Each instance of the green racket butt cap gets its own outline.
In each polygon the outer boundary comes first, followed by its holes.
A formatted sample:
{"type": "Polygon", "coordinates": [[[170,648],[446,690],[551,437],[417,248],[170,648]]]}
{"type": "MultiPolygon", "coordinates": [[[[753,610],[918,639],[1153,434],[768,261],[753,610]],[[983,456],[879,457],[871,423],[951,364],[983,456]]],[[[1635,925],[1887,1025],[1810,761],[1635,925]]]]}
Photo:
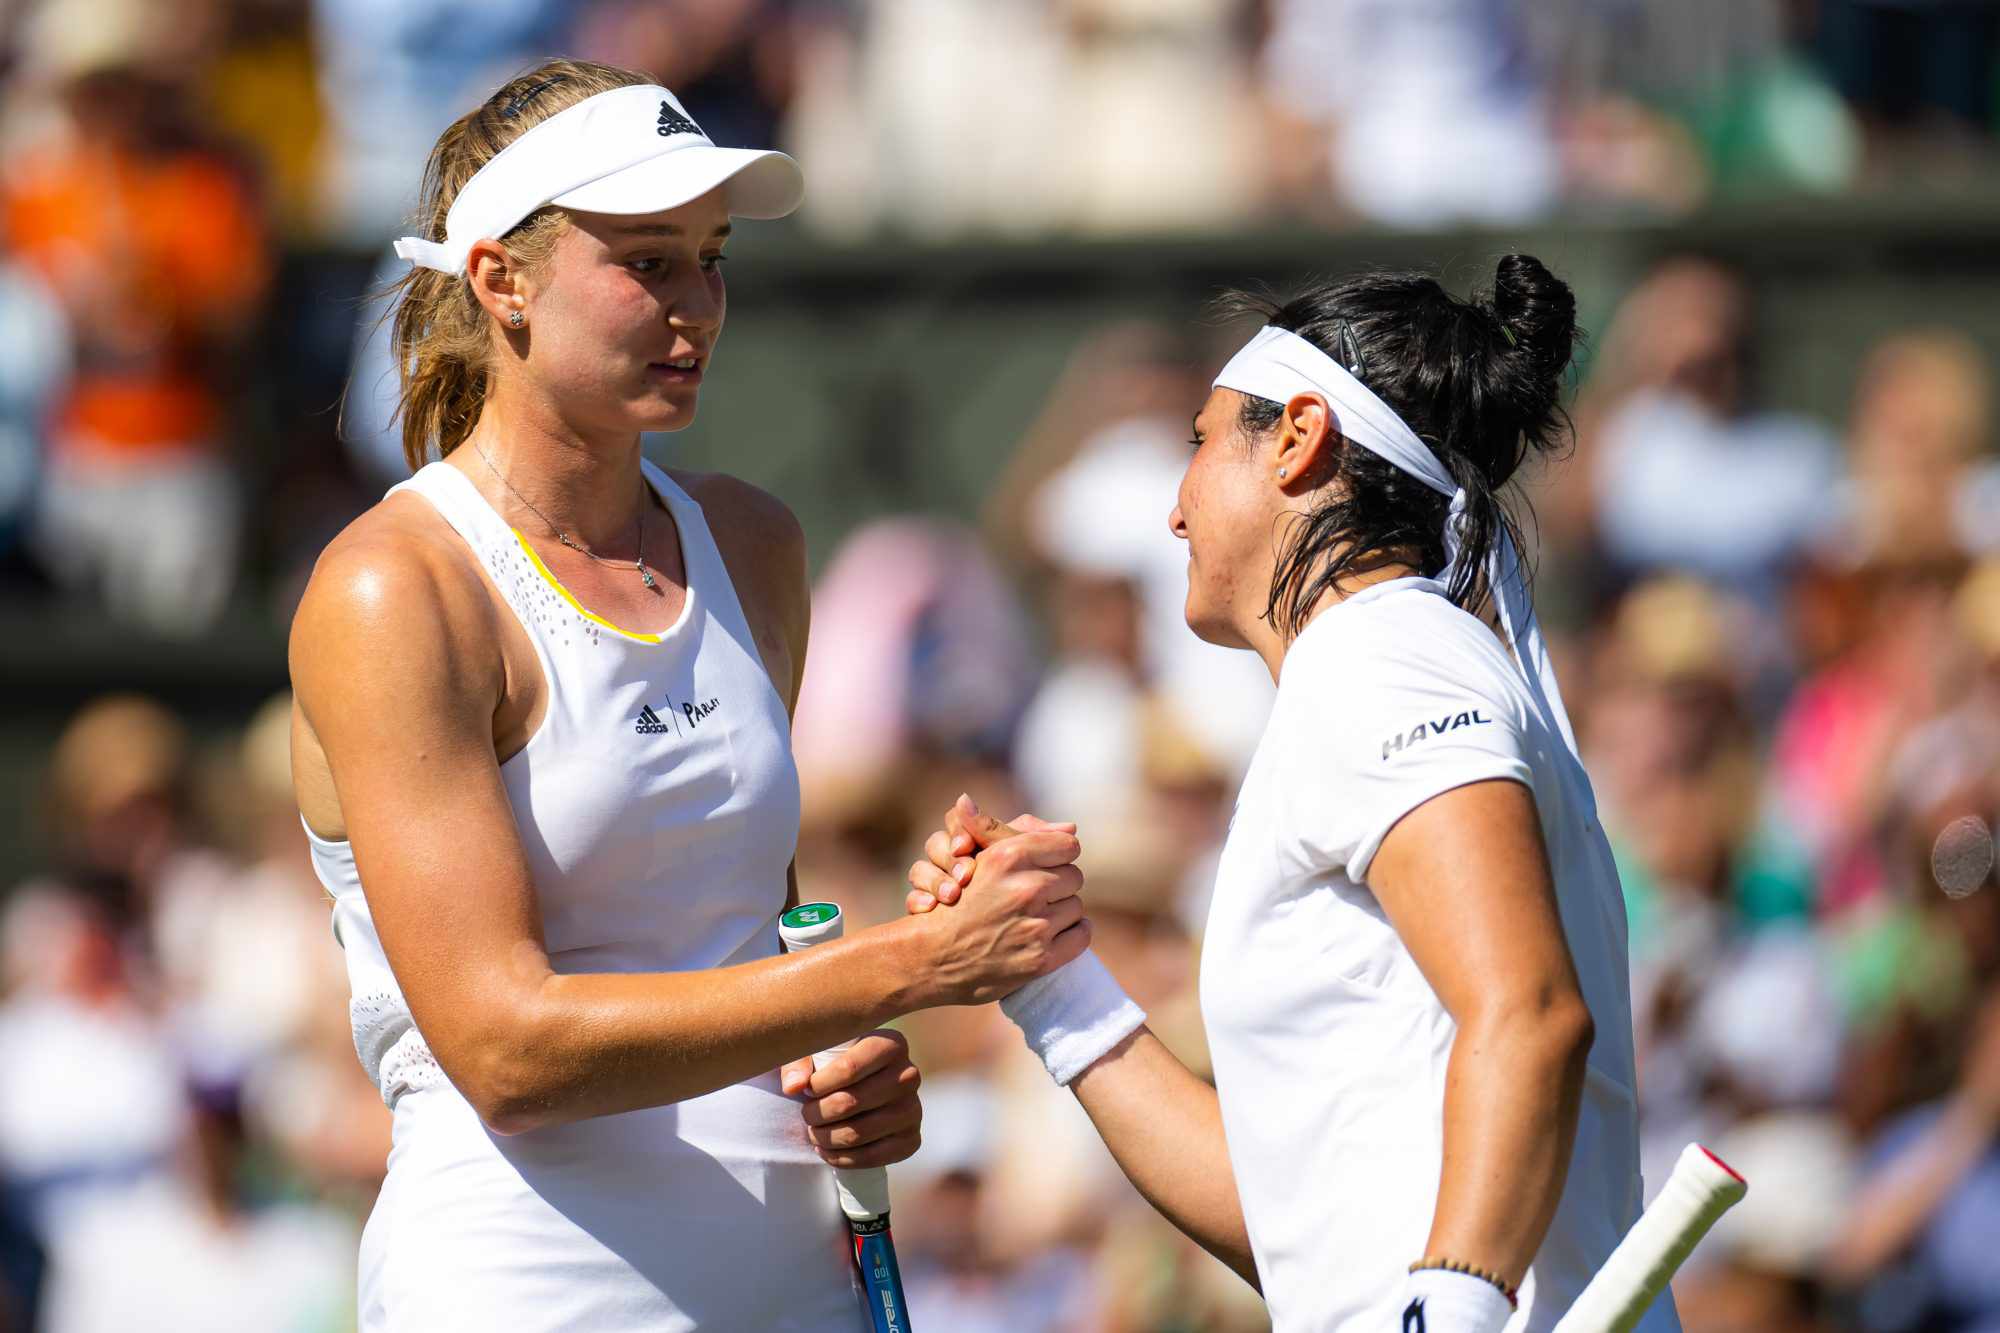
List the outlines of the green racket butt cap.
{"type": "Polygon", "coordinates": [[[782,913],[779,923],[780,935],[787,947],[794,951],[841,937],[844,924],[841,909],[834,903],[816,902],[801,905],[782,913]]]}

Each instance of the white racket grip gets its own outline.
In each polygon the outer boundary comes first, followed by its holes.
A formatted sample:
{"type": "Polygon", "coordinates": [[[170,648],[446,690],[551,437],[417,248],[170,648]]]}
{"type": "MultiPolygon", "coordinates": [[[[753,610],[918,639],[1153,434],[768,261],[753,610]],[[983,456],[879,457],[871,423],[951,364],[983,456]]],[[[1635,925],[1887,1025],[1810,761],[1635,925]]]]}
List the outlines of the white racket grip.
{"type": "MultiPolygon", "coordinates": [[[[889,1197],[886,1168],[877,1167],[857,1169],[835,1169],[835,1180],[840,1203],[844,1214],[852,1221],[868,1221],[889,1213],[889,1197]]],[[[812,1058],[816,1070],[855,1043],[850,1041],[815,1054],[812,1058]]]]}
{"type": "Polygon", "coordinates": [[[1691,1143],[1684,1149],[1668,1181],[1555,1328],[1555,1333],[1629,1333],[1670,1283],[1675,1272],[1718,1219],[1747,1193],[1746,1181],[1704,1148],[1691,1143]]]}
{"type": "MultiPolygon", "coordinates": [[[[836,1187],[842,1210],[851,1221],[867,1221],[886,1216],[890,1210],[886,1169],[878,1167],[849,1170],[835,1169],[836,1187]]],[[[844,929],[844,919],[838,908],[828,904],[809,904],[785,914],[780,920],[780,936],[789,952],[798,952],[817,944],[840,938],[844,929]]],[[[855,1044],[853,1039],[812,1055],[813,1066],[818,1069],[855,1044]]]]}

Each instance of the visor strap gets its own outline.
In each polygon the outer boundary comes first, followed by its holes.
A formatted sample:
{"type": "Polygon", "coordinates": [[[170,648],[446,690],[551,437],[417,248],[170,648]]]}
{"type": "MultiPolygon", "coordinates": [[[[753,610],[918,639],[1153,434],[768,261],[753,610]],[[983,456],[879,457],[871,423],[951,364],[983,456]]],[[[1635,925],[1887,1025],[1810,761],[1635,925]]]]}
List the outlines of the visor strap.
{"type": "Polygon", "coordinates": [[[403,237],[395,242],[394,251],[398,257],[418,266],[450,274],[458,274],[461,266],[453,263],[452,251],[446,245],[415,237],[403,237]]]}

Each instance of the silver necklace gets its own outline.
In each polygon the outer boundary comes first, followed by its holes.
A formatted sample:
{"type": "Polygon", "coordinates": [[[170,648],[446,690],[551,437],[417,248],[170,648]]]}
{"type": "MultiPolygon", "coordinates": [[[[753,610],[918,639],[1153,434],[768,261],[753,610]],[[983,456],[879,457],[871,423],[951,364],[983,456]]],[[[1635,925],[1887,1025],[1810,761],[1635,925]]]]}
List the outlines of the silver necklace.
{"type": "MultiPolygon", "coordinates": [[[[510,493],[548,526],[561,544],[579,552],[602,564],[621,566],[627,562],[601,556],[573,538],[555,524],[514,487],[498,470],[476,442],[470,442],[483,463],[510,493]]],[[[642,480],[642,504],[638,517],[636,541],[637,557],[631,564],[640,575],[644,586],[650,590],[658,587],[654,575],[645,567],[643,559],[644,514],[645,510],[644,485],[642,480]]]]}

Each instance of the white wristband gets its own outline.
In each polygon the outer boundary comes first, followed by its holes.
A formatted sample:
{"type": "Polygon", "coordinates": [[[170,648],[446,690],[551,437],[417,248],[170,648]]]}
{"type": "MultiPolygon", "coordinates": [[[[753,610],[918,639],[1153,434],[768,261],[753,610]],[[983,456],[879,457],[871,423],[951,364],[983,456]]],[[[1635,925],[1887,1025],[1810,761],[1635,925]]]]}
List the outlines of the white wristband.
{"type": "Polygon", "coordinates": [[[1515,1310],[1503,1292],[1486,1280],[1446,1269],[1422,1269],[1408,1274],[1398,1306],[1401,1322],[1395,1333],[1500,1333],[1515,1310]]]}
{"type": "Polygon", "coordinates": [[[1035,979],[1001,1000],[1000,1008],[1020,1029],[1057,1084],[1066,1085],[1146,1022],[1144,1012],[1129,998],[1092,951],[1087,951],[1055,972],[1035,979]]]}

